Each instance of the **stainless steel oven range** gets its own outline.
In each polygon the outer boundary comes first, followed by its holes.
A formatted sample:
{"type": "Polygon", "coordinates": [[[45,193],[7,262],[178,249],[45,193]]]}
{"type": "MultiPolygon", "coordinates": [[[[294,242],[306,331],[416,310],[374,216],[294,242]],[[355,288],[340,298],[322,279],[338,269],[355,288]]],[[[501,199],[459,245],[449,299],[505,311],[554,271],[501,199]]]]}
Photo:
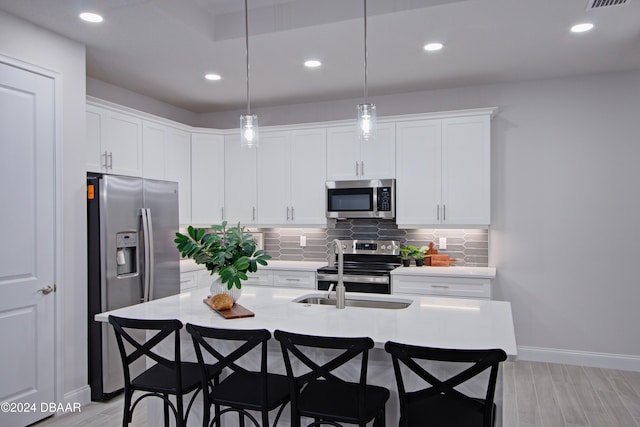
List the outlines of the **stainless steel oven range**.
{"type": "MultiPolygon", "coordinates": [[[[390,272],[400,265],[399,249],[400,245],[398,241],[366,240],[341,240],[344,254],[344,274],[343,281],[347,292],[363,292],[387,294],[391,294],[390,277],[390,272]]],[[[337,284],[338,278],[337,256],[334,250],[331,256],[331,264],[325,267],[319,268],[317,272],[317,290],[328,290],[331,284],[337,284]]]]}

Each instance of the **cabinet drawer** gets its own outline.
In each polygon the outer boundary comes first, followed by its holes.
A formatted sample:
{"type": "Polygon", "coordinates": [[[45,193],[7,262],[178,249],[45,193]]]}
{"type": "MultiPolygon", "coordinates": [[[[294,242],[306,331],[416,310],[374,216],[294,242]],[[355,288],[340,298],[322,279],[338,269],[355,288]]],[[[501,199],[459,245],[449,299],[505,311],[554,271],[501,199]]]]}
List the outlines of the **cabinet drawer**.
{"type": "Polygon", "coordinates": [[[491,285],[489,279],[473,278],[464,278],[436,277],[404,276],[394,275],[392,278],[392,293],[400,293],[426,295],[448,296],[453,297],[487,299],[491,299],[491,285]]]}
{"type": "Polygon", "coordinates": [[[316,272],[300,271],[274,271],[274,286],[280,287],[301,288],[316,289],[316,272]]]}
{"type": "Polygon", "coordinates": [[[190,272],[185,272],[180,274],[180,292],[185,292],[197,287],[197,276],[195,270],[190,272]]]}
{"type": "Polygon", "coordinates": [[[248,279],[244,283],[249,285],[253,285],[272,286],[273,284],[273,272],[271,271],[261,270],[254,273],[247,273],[248,279]]]}

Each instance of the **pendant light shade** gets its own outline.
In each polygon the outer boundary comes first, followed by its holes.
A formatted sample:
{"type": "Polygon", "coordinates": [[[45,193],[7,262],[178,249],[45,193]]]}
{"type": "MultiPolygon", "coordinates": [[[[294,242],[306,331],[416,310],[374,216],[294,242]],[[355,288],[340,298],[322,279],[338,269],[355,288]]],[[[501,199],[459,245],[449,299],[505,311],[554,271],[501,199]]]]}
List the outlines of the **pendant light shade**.
{"type": "Polygon", "coordinates": [[[259,143],[259,135],[258,118],[256,114],[252,115],[250,111],[250,80],[248,30],[248,0],[245,0],[245,37],[246,59],[246,82],[247,104],[247,114],[241,115],[240,122],[241,146],[245,148],[251,148],[258,147],[259,143]]]}
{"type": "Polygon", "coordinates": [[[247,115],[241,115],[240,119],[241,139],[241,146],[247,148],[252,148],[258,146],[259,138],[258,115],[245,114],[247,115]]]}
{"type": "Polygon", "coordinates": [[[358,104],[357,108],[358,112],[358,124],[357,122],[359,139],[365,141],[373,140],[376,136],[376,108],[375,104],[358,104]]]}
{"type": "Polygon", "coordinates": [[[358,136],[361,141],[367,141],[375,139],[376,135],[376,108],[375,104],[368,103],[367,71],[367,0],[363,0],[364,4],[364,103],[357,105],[357,130],[358,136]]]}

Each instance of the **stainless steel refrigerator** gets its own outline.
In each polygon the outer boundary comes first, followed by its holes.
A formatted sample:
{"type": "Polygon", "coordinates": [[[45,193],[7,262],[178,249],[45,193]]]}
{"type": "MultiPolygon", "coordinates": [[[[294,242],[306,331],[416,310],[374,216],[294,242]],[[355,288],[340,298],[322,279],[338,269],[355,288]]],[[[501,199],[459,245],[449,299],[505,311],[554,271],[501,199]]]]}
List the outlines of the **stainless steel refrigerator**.
{"type": "MultiPolygon", "coordinates": [[[[88,249],[88,288],[89,376],[92,400],[107,400],[123,388],[123,371],[117,345],[111,326],[94,320],[95,314],[168,296],[179,293],[179,254],[173,241],[179,226],[178,207],[178,183],[112,175],[89,173],[87,177],[88,249]]],[[[144,358],[140,358],[137,369],[140,373],[144,368],[144,358]]],[[[139,373],[131,371],[132,379],[139,373]]]]}

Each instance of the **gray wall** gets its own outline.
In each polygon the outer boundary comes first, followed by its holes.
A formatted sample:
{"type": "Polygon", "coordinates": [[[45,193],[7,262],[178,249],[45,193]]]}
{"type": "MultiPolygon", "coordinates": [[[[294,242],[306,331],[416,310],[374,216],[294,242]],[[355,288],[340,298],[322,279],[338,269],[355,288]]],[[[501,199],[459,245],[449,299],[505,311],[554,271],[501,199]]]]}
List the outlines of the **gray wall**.
{"type": "Polygon", "coordinates": [[[196,126],[198,115],[192,112],[157,100],[102,81],[87,76],[87,95],[88,95],[145,112],[151,114],[166,118],[174,121],[193,126],[196,126]]]}
{"type": "MultiPolygon", "coordinates": [[[[500,109],[492,124],[492,222],[490,230],[489,264],[497,266],[496,292],[497,298],[511,301],[518,345],[579,351],[640,356],[640,340],[635,329],[640,322],[640,282],[637,247],[640,236],[640,166],[640,72],[634,71],[530,82],[501,84],[374,97],[380,116],[495,106],[500,109]]],[[[283,124],[351,118],[358,100],[254,109],[263,124],[283,124]]],[[[240,111],[201,115],[198,125],[234,128],[240,111]]]]}
{"type": "Polygon", "coordinates": [[[85,49],[83,45],[64,38],[0,12],[0,53],[59,73],[62,77],[62,164],[63,196],[58,202],[64,206],[62,222],[64,231],[62,260],[63,260],[62,283],[57,283],[63,303],[58,306],[63,312],[63,348],[64,354],[63,367],[64,371],[63,386],[64,394],[87,385],[86,270],[86,178],[85,119],[85,49]]]}

